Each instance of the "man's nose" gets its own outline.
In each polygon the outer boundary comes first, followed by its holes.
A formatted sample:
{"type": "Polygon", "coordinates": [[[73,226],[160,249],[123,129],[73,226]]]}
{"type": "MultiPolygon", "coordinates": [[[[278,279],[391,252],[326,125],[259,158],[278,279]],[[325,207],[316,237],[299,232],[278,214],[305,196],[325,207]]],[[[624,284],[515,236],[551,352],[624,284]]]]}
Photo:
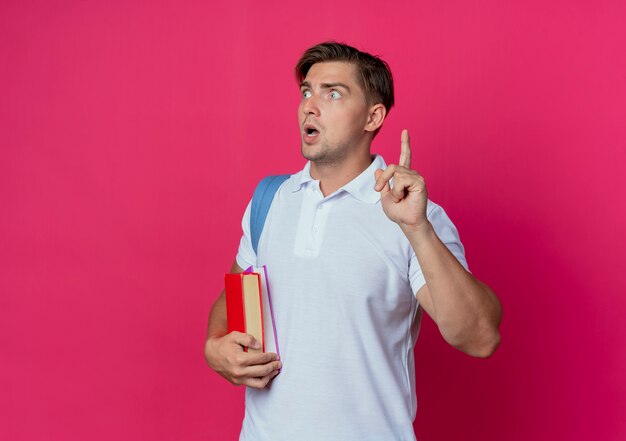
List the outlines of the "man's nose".
{"type": "Polygon", "coordinates": [[[308,98],[304,99],[304,100],[302,108],[303,112],[307,115],[314,115],[318,116],[320,112],[318,100],[317,96],[314,94],[308,98]]]}

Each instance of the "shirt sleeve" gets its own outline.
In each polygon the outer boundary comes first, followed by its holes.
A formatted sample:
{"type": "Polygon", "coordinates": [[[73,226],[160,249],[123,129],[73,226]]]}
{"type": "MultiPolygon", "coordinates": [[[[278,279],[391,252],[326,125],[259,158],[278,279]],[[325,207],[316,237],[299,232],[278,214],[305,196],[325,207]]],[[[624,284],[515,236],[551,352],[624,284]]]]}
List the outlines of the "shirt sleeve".
{"type": "MultiPolygon", "coordinates": [[[[464,252],[464,248],[461,242],[457,229],[445,212],[443,208],[429,200],[427,208],[427,217],[439,238],[465,269],[469,271],[464,252]]],[[[421,287],[425,284],[425,279],[413,249],[411,247],[411,257],[409,265],[409,279],[413,293],[417,293],[421,287]]]]}
{"type": "Polygon", "coordinates": [[[240,243],[236,257],[237,264],[242,268],[245,269],[251,266],[256,266],[257,260],[256,254],[252,246],[250,228],[250,223],[251,201],[250,201],[244,213],[242,221],[242,229],[243,233],[241,238],[240,243]]]}

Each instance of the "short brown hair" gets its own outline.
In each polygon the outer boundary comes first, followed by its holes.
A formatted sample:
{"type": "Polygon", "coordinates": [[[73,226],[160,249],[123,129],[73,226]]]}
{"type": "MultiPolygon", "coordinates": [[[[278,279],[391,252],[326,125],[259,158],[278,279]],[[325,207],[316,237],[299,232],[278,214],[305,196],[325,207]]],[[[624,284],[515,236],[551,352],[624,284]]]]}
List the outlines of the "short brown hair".
{"type": "Polygon", "coordinates": [[[392,73],[387,63],[378,56],[374,56],[342,43],[332,42],[324,42],[306,50],[295,67],[295,73],[298,84],[303,81],[311,67],[317,63],[332,61],[345,61],[355,65],[359,74],[358,80],[365,93],[369,105],[383,103],[388,114],[394,103],[394,90],[392,73]]]}

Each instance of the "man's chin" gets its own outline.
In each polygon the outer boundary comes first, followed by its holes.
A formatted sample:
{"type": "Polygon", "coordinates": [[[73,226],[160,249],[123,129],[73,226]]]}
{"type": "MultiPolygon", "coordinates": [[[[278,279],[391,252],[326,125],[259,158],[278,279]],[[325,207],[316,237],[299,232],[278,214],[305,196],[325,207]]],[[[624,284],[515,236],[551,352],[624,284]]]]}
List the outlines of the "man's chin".
{"type": "Polygon", "coordinates": [[[323,153],[319,149],[317,145],[313,145],[303,142],[301,148],[301,152],[303,157],[308,160],[315,161],[323,158],[323,153]]]}

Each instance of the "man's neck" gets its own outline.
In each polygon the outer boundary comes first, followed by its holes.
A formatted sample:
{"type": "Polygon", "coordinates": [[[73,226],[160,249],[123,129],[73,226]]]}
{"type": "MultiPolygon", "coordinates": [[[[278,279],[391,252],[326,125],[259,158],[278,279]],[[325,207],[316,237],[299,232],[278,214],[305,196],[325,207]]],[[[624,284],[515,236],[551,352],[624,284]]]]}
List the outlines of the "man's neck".
{"type": "Polygon", "coordinates": [[[367,149],[357,155],[352,155],[341,162],[325,163],[315,162],[311,161],[310,172],[312,178],[320,181],[320,190],[325,197],[333,193],[354,179],[370,166],[372,159],[369,149],[367,149]]]}

